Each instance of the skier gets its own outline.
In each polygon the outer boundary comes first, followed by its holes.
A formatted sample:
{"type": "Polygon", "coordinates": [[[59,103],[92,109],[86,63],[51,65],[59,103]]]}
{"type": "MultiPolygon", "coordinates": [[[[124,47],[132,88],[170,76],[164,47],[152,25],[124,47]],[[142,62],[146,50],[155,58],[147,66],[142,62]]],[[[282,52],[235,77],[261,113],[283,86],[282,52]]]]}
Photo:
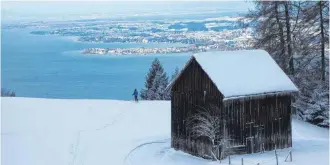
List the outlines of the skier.
{"type": "Polygon", "coordinates": [[[137,89],[135,89],[132,95],[134,96],[136,102],[138,102],[138,93],[137,89]]]}

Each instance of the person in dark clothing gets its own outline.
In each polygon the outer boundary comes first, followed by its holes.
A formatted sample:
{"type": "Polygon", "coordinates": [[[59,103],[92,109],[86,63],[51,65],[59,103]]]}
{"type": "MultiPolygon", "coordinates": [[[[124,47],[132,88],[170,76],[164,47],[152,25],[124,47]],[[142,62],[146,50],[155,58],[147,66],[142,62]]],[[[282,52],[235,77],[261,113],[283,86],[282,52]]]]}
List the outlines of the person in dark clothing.
{"type": "Polygon", "coordinates": [[[132,95],[134,96],[136,102],[138,102],[138,93],[137,89],[135,89],[132,95]]]}

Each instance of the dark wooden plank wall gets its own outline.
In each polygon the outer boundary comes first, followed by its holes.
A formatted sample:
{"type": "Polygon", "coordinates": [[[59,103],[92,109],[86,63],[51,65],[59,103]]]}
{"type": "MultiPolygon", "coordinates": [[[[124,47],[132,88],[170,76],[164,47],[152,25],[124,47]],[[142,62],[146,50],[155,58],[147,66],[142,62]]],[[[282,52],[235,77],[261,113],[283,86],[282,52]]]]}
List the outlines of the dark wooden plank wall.
{"type": "Polygon", "coordinates": [[[263,148],[267,151],[277,148],[286,148],[292,146],[291,133],[291,95],[271,95],[273,96],[256,97],[224,101],[224,112],[228,117],[228,121],[227,125],[230,133],[230,136],[233,140],[231,145],[234,146],[245,145],[247,153],[251,153],[260,152],[263,148]]]}
{"type": "MultiPolygon", "coordinates": [[[[192,60],[183,73],[172,87],[171,92],[172,96],[171,99],[171,112],[172,121],[171,125],[172,133],[172,139],[171,144],[173,148],[182,150],[191,154],[198,156],[202,156],[208,154],[210,145],[209,141],[205,139],[192,139],[186,129],[185,124],[185,120],[191,115],[197,113],[197,106],[202,106],[208,108],[210,104],[220,107],[222,106],[222,95],[217,88],[213,82],[209,79],[208,75],[204,72],[199,64],[194,60],[192,60]],[[204,100],[204,91],[206,90],[205,101],[204,100]]],[[[216,113],[221,113],[219,112],[213,112],[216,113]]]]}

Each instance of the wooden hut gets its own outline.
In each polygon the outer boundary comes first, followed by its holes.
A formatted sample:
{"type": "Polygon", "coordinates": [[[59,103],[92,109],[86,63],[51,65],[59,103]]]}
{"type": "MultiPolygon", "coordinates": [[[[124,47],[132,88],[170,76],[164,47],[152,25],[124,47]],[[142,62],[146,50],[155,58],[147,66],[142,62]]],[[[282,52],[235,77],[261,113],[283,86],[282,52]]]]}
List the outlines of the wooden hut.
{"type": "Polygon", "coordinates": [[[286,148],[292,146],[291,113],[291,96],[293,92],[298,92],[297,88],[266,51],[260,50],[243,50],[239,51],[223,51],[205,52],[196,54],[191,57],[179,74],[170,84],[167,89],[171,91],[171,146],[175,149],[181,150],[196,156],[204,157],[208,157],[212,154],[221,159],[230,154],[251,153],[273,150],[277,148],[286,148]],[[199,113],[200,109],[211,109],[214,116],[220,116],[221,120],[219,129],[226,128],[226,132],[221,130],[219,135],[215,139],[224,138],[227,133],[227,143],[215,144],[206,137],[197,138],[192,135],[187,126],[188,118],[199,113]]]}

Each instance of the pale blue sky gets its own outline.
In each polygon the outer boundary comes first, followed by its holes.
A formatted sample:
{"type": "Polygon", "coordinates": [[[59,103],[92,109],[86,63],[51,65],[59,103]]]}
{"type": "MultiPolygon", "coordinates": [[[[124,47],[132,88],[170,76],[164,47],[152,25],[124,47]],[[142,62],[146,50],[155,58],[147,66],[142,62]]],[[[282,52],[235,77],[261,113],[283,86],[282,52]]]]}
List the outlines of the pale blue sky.
{"type": "Polygon", "coordinates": [[[224,11],[246,11],[254,6],[251,2],[241,1],[214,1],[208,2],[198,1],[182,1],[178,2],[173,0],[164,2],[159,0],[148,1],[142,1],[134,0],[121,2],[108,0],[102,0],[97,2],[76,0],[66,1],[50,1],[46,0],[29,1],[25,0],[25,1],[14,2],[11,0],[5,0],[2,3],[2,20],[58,20],[71,19],[109,17],[121,15],[142,15],[155,13],[162,14],[185,13],[193,12],[196,13],[201,12],[224,11]]]}

